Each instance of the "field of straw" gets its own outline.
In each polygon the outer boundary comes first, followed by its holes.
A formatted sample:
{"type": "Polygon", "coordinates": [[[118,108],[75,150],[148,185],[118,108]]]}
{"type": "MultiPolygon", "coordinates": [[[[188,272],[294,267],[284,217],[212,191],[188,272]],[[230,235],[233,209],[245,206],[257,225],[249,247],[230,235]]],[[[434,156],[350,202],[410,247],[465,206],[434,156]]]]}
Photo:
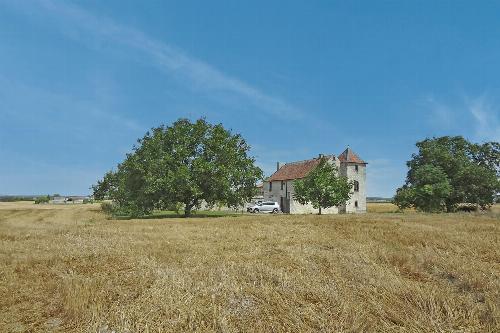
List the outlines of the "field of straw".
{"type": "Polygon", "coordinates": [[[55,206],[26,203],[0,203],[0,332],[369,332],[500,332],[500,216],[494,212],[478,214],[449,214],[389,213],[394,207],[371,206],[369,214],[326,216],[249,215],[211,218],[177,218],[130,220],[107,220],[96,205],[55,206]]]}

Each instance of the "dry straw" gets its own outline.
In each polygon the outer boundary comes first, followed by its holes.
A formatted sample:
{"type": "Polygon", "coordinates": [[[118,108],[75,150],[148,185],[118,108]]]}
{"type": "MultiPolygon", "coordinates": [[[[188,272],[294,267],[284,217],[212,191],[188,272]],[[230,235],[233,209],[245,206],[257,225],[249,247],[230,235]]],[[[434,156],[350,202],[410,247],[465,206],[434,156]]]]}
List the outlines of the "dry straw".
{"type": "MultiPolygon", "coordinates": [[[[0,205],[0,332],[324,332],[498,332],[500,328],[500,219],[497,213],[436,215],[371,213],[364,215],[314,216],[279,216],[245,215],[239,217],[109,221],[92,205],[53,207],[18,203],[0,205]]],[[[383,206],[375,206],[373,210],[384,211],[383,206]]]]}

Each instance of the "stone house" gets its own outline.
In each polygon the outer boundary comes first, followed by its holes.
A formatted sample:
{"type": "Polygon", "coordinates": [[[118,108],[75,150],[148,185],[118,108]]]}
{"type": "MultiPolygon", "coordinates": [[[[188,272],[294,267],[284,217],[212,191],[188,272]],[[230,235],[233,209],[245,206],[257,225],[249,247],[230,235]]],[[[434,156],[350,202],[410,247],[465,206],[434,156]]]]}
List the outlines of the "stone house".
{"type": "Polygon", "coordinates": [[[348,147],[343,153],[338,156],[332,155],[324,155],[320,154],[317,158],[302,161],[287,163],[281,166],[277,164],[277,171],[264,181],[263,186],[265,200],[275,201],[279,203],[283,213],[299,214],[318,213],[318,209],[313,208],[311,204],[302,205],[293,199],[294,190],[293,185],[295,180],[303,178],[319,164],[321,158],[324,157],[331,163],[336,164],[339,174],[346,177],[350,180],[354,181],[351,198],[346,204],[340,207],[331,207],[326,209],[322,209],[322,213],[326,214],[349,213],[366,213],[366,165],[368,164],[361,159],[348,147]]]}

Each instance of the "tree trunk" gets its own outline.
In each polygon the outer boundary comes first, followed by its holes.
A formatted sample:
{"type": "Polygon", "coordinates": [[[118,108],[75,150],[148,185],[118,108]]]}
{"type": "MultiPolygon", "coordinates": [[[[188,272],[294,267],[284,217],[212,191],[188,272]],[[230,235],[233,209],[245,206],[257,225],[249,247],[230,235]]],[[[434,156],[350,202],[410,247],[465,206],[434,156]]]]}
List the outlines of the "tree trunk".
{"type": "Polygon", "coordinates": [[[191,201],[186,203],[185,202],[185,207],[184,214],[185,212],[185,217],[190,217],[192,212],[193,207],[198,207],[199,200],[200,199],[196,198],[191,201]]]}
{"type": "Polygon", "coordinates": [[[319,215],[322,215],[322,209],[320,205],[319,210],[319,215]]]}
{"type": "Polygon", "coordinates": [[[193,205],[190,202],[189,204],[185,204],[184,215],[184,217],[190,217],[191,215],[193,205]]]}

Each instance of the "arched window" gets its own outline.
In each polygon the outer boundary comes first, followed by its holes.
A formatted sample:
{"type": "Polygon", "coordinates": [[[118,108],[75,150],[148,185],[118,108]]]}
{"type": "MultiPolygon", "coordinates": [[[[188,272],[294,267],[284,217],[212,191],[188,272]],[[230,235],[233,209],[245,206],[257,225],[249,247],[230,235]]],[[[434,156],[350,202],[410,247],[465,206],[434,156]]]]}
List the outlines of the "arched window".
{"type": "Polygon", "coordinates": [[[359,191],[359,183],[358,181],[354,181],[354,191],[357,192],[359,191]]]}

